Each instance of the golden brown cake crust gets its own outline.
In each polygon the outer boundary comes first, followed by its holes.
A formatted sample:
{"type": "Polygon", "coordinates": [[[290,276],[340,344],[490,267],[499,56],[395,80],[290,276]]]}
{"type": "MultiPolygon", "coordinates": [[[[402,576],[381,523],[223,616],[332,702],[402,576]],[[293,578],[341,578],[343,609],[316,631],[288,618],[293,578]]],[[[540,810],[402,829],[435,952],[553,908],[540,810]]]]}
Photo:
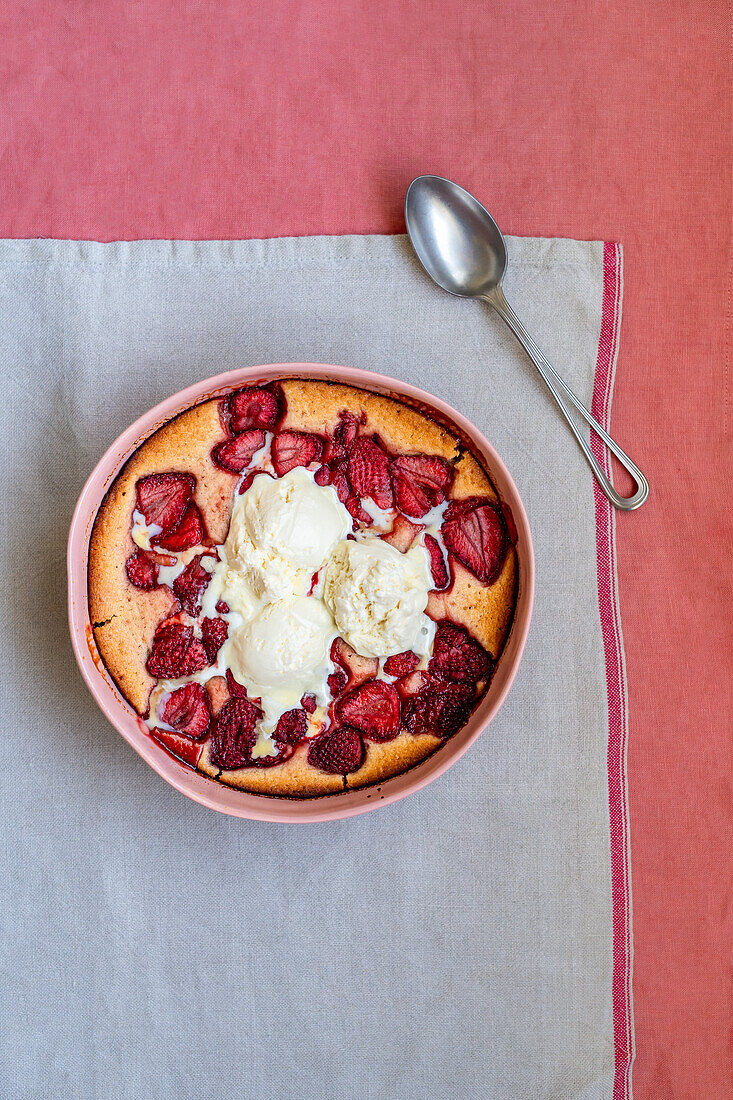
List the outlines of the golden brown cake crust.
{"type": "MultiPolygon", "coordinates": [[[[95,639],[104,662],[125,696],[141,716],[146,714],[154,682],[144,667],[157,624],[179,608],[170,590],[164,586],[145,593],[133,587],[126,577],[125,562],[136,549],[130,535],[137,479],[151,473],[174,472],[192,473],[196,479],[194,497],[213,543],[225,541],[237,475],[220,470],[211,460],[211,449],[227,435],[220,413],[220,399],[211,399],[180,414],[149,437],[126,463],[101,505],[92,532],[89,554],[89,607],[95,639]]],[[[477,495],[496,499],[495,489],[484,469],[449,431],[422,413],[396,400],[342,384],[304,379],[285,379],[280,383],[287,403],[282,428],[331,434],[343,410],[366,415],[361,433],[378,436],[390,452],[438,455],[452,463],[454,476],[451,499],[477,495]]],[[[307,745],[300,745],[282,765],[223,772],[211,764],[207,742],[197,767],[205,774],[243,790],[276,796],[315,797],[377,783],[409,769],[434,752],[443,742],[429,734],[415,736],[403,731],[393,740],[382,744],[366,740],[363,766],[346,776],[326,774],[306,763],[307,745]]],[[[432,593],[427,612],[437,618],[446,616],[465,627],[496,658],[500,655],[512,622],[517,586],[517,558],[511,545],[497,581],[483,585],[457,561],[452,560],[454,583],[446,594],[432,593]]]]}
{"type": "Polygon", "coordinates": [[[225,771],[212,764],[209,755],[209,744],[206,743],[198,765],[199,770],[231,786],[251,792],[283,797],[314,797],[342,792],[345,788],[343,775],[331,775],[313,768],[306,761],[307,745],[298,746],[291,757],[282,764],[264,768],[245,768],[233,771],[225,771]]]}
{"type": "Polygon", "coordinates": [[[360,431],[364,434],[378,434],[388,449],[396,453],[420,452],[439,455],[450,461],[458,457],[460,449],[457,439],[435,422],[412,408],[388,397],[336,383],[298,379],[282,381],[282,388],[288,403],[283,427],[321,433],[332,431],[338,421],[339,413],[344,410],[366,414],[366,421],[360,431]]]}

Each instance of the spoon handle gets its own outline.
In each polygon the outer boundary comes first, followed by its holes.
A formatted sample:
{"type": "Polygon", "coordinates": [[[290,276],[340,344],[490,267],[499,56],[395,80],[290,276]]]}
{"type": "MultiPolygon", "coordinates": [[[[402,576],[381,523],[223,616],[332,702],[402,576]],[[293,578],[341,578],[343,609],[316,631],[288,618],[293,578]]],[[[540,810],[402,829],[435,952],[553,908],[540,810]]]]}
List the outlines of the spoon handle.
{"type": "Polygon", "coordinates": [[[629,511],[640,507],[649,495],[649,484],[641,471],[608,434],[558,374],[542,353],[506,299],[500,286],[482,298],[493,306],[515,335],[538,370],[567,421],[591,468],[603,493],[616,508],[629,511]],[[632,496],[624,497],[617,493],[594,455],[569,409],[566,400],[572,404],[578,412],[600,437],[634,480],[637,487],[632,496]]]}

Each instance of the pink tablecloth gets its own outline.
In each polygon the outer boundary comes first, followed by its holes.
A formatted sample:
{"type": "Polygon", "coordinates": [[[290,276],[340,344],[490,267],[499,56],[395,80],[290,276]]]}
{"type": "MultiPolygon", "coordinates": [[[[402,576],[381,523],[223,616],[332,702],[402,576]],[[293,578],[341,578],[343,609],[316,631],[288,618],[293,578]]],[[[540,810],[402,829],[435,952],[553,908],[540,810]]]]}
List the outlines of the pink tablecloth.
{"type": "Polygon", "coordinates": [[[4,121],[0,134],[0,236],[219,238],[402,230],[402,196],[411,176],[428,170],[454,177],[481,196],[508,233],[620,239],[626,252],[626,291],[613,427],[620,442],[628,442],[653,485],[644,510],[618,520],[620,599],[627,655],[635,961],[634,985],[637,1055],[634,1077],[636,1098],[722,1097],[730,1087],[730,1003],[724,875],[729,858],[730,598],[730,381],[725,319],[730,307],[729,4],[674,0],[660,7],[623,0],[493,5],[423,0],[211,4],[152,0],[144,6],[70,3],[13,3],[0,16],[4,58],[0,79],[4,121]]]}

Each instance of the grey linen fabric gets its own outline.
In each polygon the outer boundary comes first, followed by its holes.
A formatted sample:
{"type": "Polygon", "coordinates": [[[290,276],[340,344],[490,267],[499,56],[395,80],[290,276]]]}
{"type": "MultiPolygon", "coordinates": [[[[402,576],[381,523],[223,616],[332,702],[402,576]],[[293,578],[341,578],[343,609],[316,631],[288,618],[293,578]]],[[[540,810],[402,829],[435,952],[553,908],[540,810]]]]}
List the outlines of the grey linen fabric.
{"type": "MultiPolygon", "coordinates": [[[[233,242],[133,242],[7,241],[0,243],[0,343],[3,470],[2,516],[3,714],[3,988],[0,1092],[4,1097],[163,1098],[247,1098],[593,1100],[612,1094],[611,927],[606,688],[597,596],[593,483],[582,456],[513,339],[486,307],[446,296],[427,280],[402,237],[345,237],[233,242]],[[76,671],[66,626],[65,541],[76,496],[101,453],[130,422],[159,400],[202,377],[239,366],[280,361],[340,362],[396,375],[442,396],[478,424],[504,457],[527,506],[537,553],[537,596],[530,639],[514,688],[496,720],[450,772],[417,794],[365,816],[334,823],[288,826],[225,818],[184,798],[153,773],[103,718],[76,671]]],[[[588,404],[591,397],[601,316],[603,244],[511,238],[507,294],[541,345],[588,404]]]]}

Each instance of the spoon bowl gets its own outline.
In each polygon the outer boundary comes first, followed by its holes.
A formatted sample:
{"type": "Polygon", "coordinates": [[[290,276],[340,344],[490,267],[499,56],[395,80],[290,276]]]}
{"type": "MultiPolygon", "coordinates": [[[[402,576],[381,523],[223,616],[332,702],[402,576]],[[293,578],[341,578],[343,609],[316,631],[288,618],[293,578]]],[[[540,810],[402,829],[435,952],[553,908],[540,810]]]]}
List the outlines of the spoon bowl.
{"type": "Polygon", "coordinates": [[[540,350],[505,297],[501,286],[508,262],[506,244],[500,229],[489,213],[475,197],[454,182],[435,175],[422,175],[412,181],[406,193],[405,214],[407,230],[420,262],[436,284],[452,295],[486,301],[496,310],[518,339],[539,372],[566,420],[589,464],[603,493],[616,508],[628,511],[639,507],[647,498],[650,486],[639,469],[591,414],[555,370],[540,350]],[[592,451],[584,433],[570,411],[570,405],[596,432],[635,481],[636,490],[630,497],[623,497],[616,490],[592,451]]]}
{"type": "Polygon", "coordinates": [[[419,176],[409,185],[405,201],[405,214],[408,232],[419,259],[434,282],[451,294],[463,297],[481,297],[489,294],[499,286],[507,266],[507,252],[503,235],[491,216],[475,197],[453,182],[436,176],[419,176]]]}

